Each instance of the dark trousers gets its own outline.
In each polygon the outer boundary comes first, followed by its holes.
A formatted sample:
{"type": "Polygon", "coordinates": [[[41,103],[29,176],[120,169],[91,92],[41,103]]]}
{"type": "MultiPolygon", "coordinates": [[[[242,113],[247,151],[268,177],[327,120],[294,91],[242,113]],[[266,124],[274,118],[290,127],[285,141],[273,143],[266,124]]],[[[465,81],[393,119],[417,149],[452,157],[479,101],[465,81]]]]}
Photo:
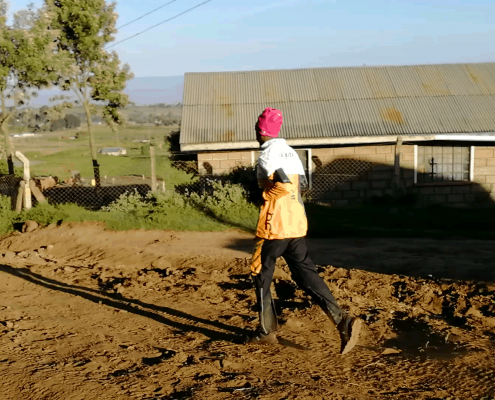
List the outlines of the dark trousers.
{"type": "Polygon", "coordinates": [[[276,317],[270,292],[270,287],[273,277],[276,261],[278,257],[283,256],[287,263],[293,279],[299,287],[305,291],[312,299],[315,303],[319,305],[335,324],[338,325],[344,316],[344,312],[340,307],[328,287],[318,273],[314,264],[308,256],[305,238],[292,238],[294,239],[271,240],[265,240],[262,246],[261,253],[261,259],[262,267],[260,273],[253,277],[255,285],[258,303],[260,307],[260,323],[265,332],[268,333],[276,329],[276,317]]]}

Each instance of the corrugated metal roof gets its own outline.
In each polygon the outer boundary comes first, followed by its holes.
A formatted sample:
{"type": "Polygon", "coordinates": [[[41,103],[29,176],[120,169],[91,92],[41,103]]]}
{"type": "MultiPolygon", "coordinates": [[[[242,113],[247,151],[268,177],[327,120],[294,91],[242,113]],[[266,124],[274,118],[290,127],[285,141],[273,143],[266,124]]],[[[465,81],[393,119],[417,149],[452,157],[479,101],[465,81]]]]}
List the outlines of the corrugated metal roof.
{"type": "Polygon", "coordinates": [[[455,64],[434,65],[308,69],[210,73],[185,73],[181,144],[237,142],[246,142],[255,140],[254,126],[258,116],[266,106],[280,109],[285,117],[280,137],[292,139],[457,133],[495,132],[495,63],[455,64]]]}

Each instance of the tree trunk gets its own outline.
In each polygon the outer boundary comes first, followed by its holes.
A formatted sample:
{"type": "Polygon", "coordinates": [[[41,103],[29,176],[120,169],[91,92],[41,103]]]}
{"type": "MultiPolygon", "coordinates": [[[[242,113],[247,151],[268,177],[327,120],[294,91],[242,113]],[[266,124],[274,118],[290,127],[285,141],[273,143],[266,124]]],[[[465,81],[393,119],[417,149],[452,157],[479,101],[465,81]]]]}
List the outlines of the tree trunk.
{"type": "Polygon", "coordinates": [[[89,105],[89,103],[86,99],[83,103],[84,110],[87,119],[88,131],[92,160],[94,175],[95,183],[97,188],[101,186],[99,165],[97,159],[96,145],[93,132],[92,125],[91,115],[89,105]]]}
{"type": "Polygon", "coordinates": [[[8,174],[10,175],[14,175],[14,168],[13,157],[8,128],[8,119],[3,119],[1,123],[1,125],[0,129],[2,132],[4,137],[6,158],[8,166],[8,174]]]}
{"type": "Polygon", "coordinates": [[[12,150],[9,134],[8,127],[8,122],[12,114],[13,113],[7,114],[6,101],[5,96],[2,91],[0,95],[1,101],[2,117],[0,127],[1,132],[3,133],[5,145],[5,150],[8,167],[8,172],[10,175],[14,175],[14,168],[12,150]]]}

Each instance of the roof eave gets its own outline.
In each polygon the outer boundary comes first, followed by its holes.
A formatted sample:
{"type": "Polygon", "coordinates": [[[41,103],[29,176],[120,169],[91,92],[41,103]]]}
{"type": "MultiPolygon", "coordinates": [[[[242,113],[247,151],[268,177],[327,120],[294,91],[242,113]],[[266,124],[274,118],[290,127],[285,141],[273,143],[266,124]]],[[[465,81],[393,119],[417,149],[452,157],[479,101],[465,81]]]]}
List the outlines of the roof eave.
{"type": "MultiPolygon", "coordinates": [[[[287,143],[292,146],[314,146],[331,145],[335,146],[340,145],[367,144],[378,144],[395,143],[399,137],[404,141],[410,142],[433,141],[438,140],[465,141],[495,142],[495,132],[483,132],[481,133],[457,134],[410,135],[401,135],[358,137],[315,138],[309,139],[287,139],[287,143]]],[[[244,142],[223,142],[211,143],[181,144],[181,151],[188,152],[215,151],[242,150],[247,150],[259,148],[259,143],[256,141],[244,142]]]]}

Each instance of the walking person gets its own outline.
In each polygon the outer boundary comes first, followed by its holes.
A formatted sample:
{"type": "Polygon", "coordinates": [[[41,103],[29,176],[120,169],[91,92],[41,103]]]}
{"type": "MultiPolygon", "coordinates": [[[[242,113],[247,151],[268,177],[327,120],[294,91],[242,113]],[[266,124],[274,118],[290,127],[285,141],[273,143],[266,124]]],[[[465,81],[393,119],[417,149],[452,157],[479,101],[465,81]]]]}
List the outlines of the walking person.
{"type": "Polygon", "coordinates": [[[305,238],[308,226],[300,189],[307,184],[304,168],[296,152],[283,139],[278,137],[283,120],[281,111],[267,107],[260,116],[256,125],[256,136],[262,150],[258,161],[257,172],[258,183],[263,192],[262,196],[264,201],[260,211],[251,266],[259,311],[259,327],[252,336],[247,339],[247,343],[257,343],[262,342],[277,343],[275,332],[278,328],[277,317],[270,289],[277,258],[283,256],[287,263],[294,281],[320,306],[337,328],[341,341],[341,354],[346,354],[356,345],[362,322],[360,319],[347,314],[341,309],[328,287],[318,273],[314,264],[308,256],[305,238]]]}

